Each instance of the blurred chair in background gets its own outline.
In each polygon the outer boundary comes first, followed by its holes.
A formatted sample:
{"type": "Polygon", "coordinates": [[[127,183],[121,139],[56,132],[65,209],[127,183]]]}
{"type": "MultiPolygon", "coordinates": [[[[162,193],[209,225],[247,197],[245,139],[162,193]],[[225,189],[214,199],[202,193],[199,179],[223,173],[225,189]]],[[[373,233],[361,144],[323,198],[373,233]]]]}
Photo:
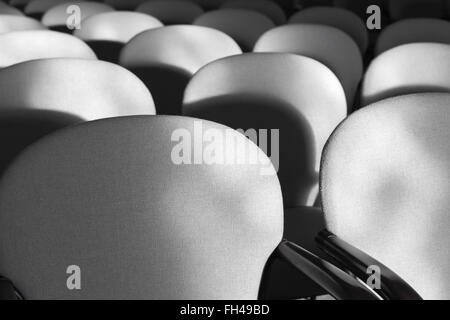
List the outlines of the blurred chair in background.
{"type": "Polygon", "coordinates": [[[180,114],[184,90],[186,85],[194,73],[207,64],[215,60],[228,56],[243,53],[234,40],[224,33],[214,29],[197,26],[179,25],[181,26],[171,26],[149,30],[139,34],[130,41],[121,52],[120,64],[135,73],[148,87],[154,98],[158,114],[168,114],[175,115],[180,114]]]}
{"type": "Polygon", "coordinates": [[[269,18],[262,14],[254,11],[242,9],[221,9],[219,10],[211,11],[204,14],[194,21],[195,26],[196,25],[213,28],[221,31],[227,34],[236,41],[244,52],[250,52],[252,51],[257,40],[267,31],[275,27],[275,24],[269,18]]]}
{"type": "Polygon", "coordinates": [[[13,15],[0,15],[0,34],[2,34],[14,31],[29,30],[41,30],[48,28],[42,24],[38,21],[29,17],[13,15]]]}
{"type": "Polygon", "coordinates": [[[197,4],[193,2],[184,0],[170,0],[172,1],[164,0],[151,0],[143,3],[136,8],[136,12],[141,12],[152,16],[156,18],[166,25],[183,24],[192,24],[194,20],[203,14],[204,10],[197,4]]]}
{"type": "Polygon", "coordinates": [[[289,24],[318,24],[331,26],[341,30],[348,34],[358,45],[363,55],[364,55],[368,47],[369,43],[367,28],[362,19],[352,12],[344,9],[331,7],[313,7],[300,11],[289,18],[289,24]]]}
{"type": "Polygon", "coordinates": [[[14,15],[23,16],[24,14],[18,9],[14,7],[8,5],[2,2],[0,2],[0,15],[14,15]]]}
{"type": "Polygon", "coordinates": [[[161,22],[155,18],[142,13],[125,11],[116,11],[97,14],[82,21],[82,28],[74,31],[74,35],[87,43],[95,52],[99,59],[115,63],[119,61],[120,52],[128,41],[141,32],[164,26],[161,22]]]}
{"type": "Polygon", "coordinates": [[[34,30],[30,31],[20,31],[12,32],[0,35],[0,68],[4,68],[22,62],[46,58],[74,58],[97,59],[95,53],[90,49],[88,45],[78,38],[69,35],[47,30],[34,30]]]}
{"type": "Polygon", "coordinates": [[[136,9],[140,4],[148,0],[104,0],[103,2],[111,6],[117,10],[130,10],[132,11],[136,9]]]}
{"type": "Polygon", "coordinates": [[[281,52],[292,53],[309,57],[317,60],[332,70],[337,76],[341,82],[347,97],[348,112],[352,112],[359,84],[363,75],[363,60],[359,48],[352,38],[342,31],[338,29],[324,25],[302,24],[292,24],[278,27],[267,32],[259,39],[255,46],[254,52],[281,52]]]}
{"type": "Polygon", "coordinates": [[[391,19],[395,21],[408,18],[428,17],[435,18],[443,18],[445,14],[444,4],[444,0],[389,0],[388,2],[391,19]]]}
{"type": "Polygon", "coordinates": [[[362,94],[361,101],[363,106],[368,105],[380,100],[401,95],[425,92],[450,92],[450,45],[434,43],[414,43],[399,46],[389,50],[378,56],[371,64],[366,72],[362,87],[362,94]]]}
{"type": "Polygon", "coordinates": [[[12,6],[19,9],[19,10],[23,11],[23,10],[25,7],[31,0],[10,0],[9,3],[12,6]]]}
{"type": "Polygon", "coordinates": [[[59,58],[29,61],[11,66],[0,71],[0,109],[5,108],[45,109],[70,113],[87,120],[92,120],[111,117],[146,114],[155,114],[155,110],[152,97],[143,83],[129,71],[117,65],[97,60],[59,58]]]}
{"type": "Polygon", "coordinates": [[[229,0],[224,2],[221,8],[234,9],[244,9],[253,10],[261,13],[265,15],[271,19],[276,25],[280,25],[286,23],[286,15],[282,9],[274,2],[266,0],[229,0]]]}
{"type": "Polygon", "coordinates": [[[25,14],[30,17],[31,17],[41,21],[42,17],[46,11],[55,6],[72,1],[70,0],[32,0],[27,3],[27,4],[24,9],[25,14]]]}
{"type": "Polygon", "coordinates": [[[430,42],[450,44],[450,22],[444,20],[427,18],[416,18],[412,19],[406,19],[392,24],[383,29],[377,42],[375,50],[375,54],[378,55],[390,49],[404,44],[420,42],[430,42]]]}
{"type": "Polygon", "coordinates": [[[80,22],[85,19],[89,17],[100,13],[109,12],[114,10],[111,6],[101,3],[81,1],[70,1],[52,7],[46,11],[42,18],[42,23],[48,27],[53,30],[62,32],[71,33],[73,30],[70,29],[68,25],[68,19],[70,15],[67,13],[67,9],[71,6],[75,5],[80,8],[80,22]]]}

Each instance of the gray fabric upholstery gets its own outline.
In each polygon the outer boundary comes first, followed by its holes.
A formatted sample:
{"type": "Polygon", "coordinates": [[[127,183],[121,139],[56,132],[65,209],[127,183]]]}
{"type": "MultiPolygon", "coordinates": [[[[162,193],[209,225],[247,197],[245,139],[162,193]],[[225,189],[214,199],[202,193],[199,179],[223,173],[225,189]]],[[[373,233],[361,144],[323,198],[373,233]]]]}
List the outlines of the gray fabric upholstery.
{"type": "Polygon", "coordinates": [[[46,135],[66,127],[83,121],[84,120],[72,115],[60,112],[45,110],[36,110],[30,109],[19,108],[15,109],[0,109],[0,144],[1,148],[0,157],[0,176],[7,167],[14,159],[21,152],[30,145],[46,135]]]}
{"type": "Polygon", "coordinates": [[[139,33],[151,29],[161,27],[162,23],[158,19],[142,13],[123,11],[116,11],[112,12],[109,12],[97,14],[82,21],[82,28],[74,31],[74,35],[85,41],[99,40],[104,41],[111,41],[123,43],[126,43],[139,33]]]}
{"type": "Polygon", "coordinates": [[[389,12],[392,20],[397,20],[409,18],[422,17],[427,17],[440,18],[444,16],[444,0],[388,0],[389,12]]]}
{"type": "Polygon", "coordinates": [[[6,4],[6,3],[1,2],[3,3],[0,3],[0,15],[11,15],[24,16],[24,14],[19,10],[18,9],[6,4]]]}
{"type": "Polygon", "coordinates": [[[150,114],[155,114],[155,109],[151,95],[142,82],[130,72],[119,66],[97,60],[57,58],[30,61],[11,66],[0,71],[0,108],[21,108],[42,109],[66,112],[76,115],[86,120],[93,120],[102,118],[131,115],[150,114]]]}
{"type": "Polygon", "coordinates": [[[286,23],[286,16],[282,8],[276,3],[271,1],[265,0],[229,0],[224,2],[221,6],[221,8],[225,8],[229,9],[234,8],[253,10],[261,13],[265,15],[271,19],[275,24],[280,25],[286,23]]]}
{"type": "Polygon", "coordinates": [[[120,55],[120,64],[132,71],[143,81],[150,90],[154,98],[158,114],[165,115],[180,115],[184,90],[192,75],[205,65],[215,60],[225,57],[242,53],[238,45],[231,37],[220,31],[205,27],[188,25],[176,25],[146,31],[136,36],[125,46],[120,55]]]}
{"type": "Polygon", "coordinates": [[[334,133],[325,150],[321,178],[321,193],[326,222],[330,231],[374,257],[389,267],[406,281],[425,299],[450,299],[450,254],[449,248],[450,204],[449,200],[450,186],[450,94],[429,93],[412,95],[385,100],[362,109],[351,116],[334,133]]]}
{"type": "Polygon", "coordinates": [[[369,43],[369,38],[366,25],[359,16],[349,10],[333,7],[312,7],[299,11],[289,18],[289,24],[319,24],[326,25],[337,28],[346,33],[357,43],[362,53],[363,53],[367,50],[369,43]]]}
{"type": "Polygon", "coordinates": [[[139,5],[148,0],[104,0],[105,3],[113,7],[118,10],[133,10],[139,5]]]}
{"type": "Polygon", "coordinates": [[[362,89],[361,98],[363,106],[388,98],[401,95],[425,92],[450,92],[450,45],[434,43],[413,43],[399,46],[385,52],[373,60],[365,74],[362,89]]]}
{"type": "Polygon", "coordinates": [[[363,74],[363,62],[360,50],[352,38],[342,31],[333,27],[323,25],[307,24],[292,24],[275,28],[265,33],[258,41],[255,46],[254,52],[286,52],[306,56],[317,60],[332,70],[337,76],[341,82],[346,94],[349,110],[352,110],[353,104],[357,89],[363,74]]]}
{"type": "Polygon", "coordinates": [[[241,53],[241,51],[237,44],[227,35],[219,31],[199,26],[179,25],[165,27],[146,31],[133,38],[126,46],[122,52],[120,62],[124,67],[162,66],[173,67],[192,74],[196,72],[202,67],[210,62],[224,57],[241,53]]]}
{"type": "Polygon", "coordinates": [[[81,40],[66,34],[45,30],[34,30],[32,31],[18,31],[0,35],[0,68],[27,61],[46,58],[68,58],[97,59],[95,54],[89,46],[81,40]]]}
{"type": "Polygon", "coordinates": [[[450,22],[438,19],[422,18],[417,18],[413,19],[408,19],[399,21],[384,28],[377,42],[375,50],[376,56],[390,49],[403,44],[422,42],[430,42],[450,44],[450,22]]]}
{"type": "Polygon", "coordinates": [[[313,59],[290,54],[276,53],[252,53],[226,58],[212,63],[200,70],[189,83],[185,92],[183,110],[184,114],[223,123],[236,129],[279,129],[280,168],[279,173],[285,204],[291,207],[313,203],[317,194],[317,178],[322,148],[333,130],[346,117],[346,105],[344,91],[336,76],[326,67],[313,59]]]}
{"type": "Polygon", "coordinates": [[[45,11],[45,13],[42,18],[42,23],[47,26],[51,27],[56,26],[65,26],[68,18],[67,8],[72,5],[76,5],[80,7],[81,20],[85,19],[96,14],[107,12],[110,12],[114,10],[111,6],[103,3],[83,1],[70,1],[52,7],[45,11]]]}
{"type": "Polygon", "coordinates": [[[68,2],[71,0],[29,0],[24,9],[24,11],[27,15],[36,14],[42,14],[46,11],[52,7],[56,6],[64,2],[68,2]]]}
{"type": "Polygon", "coordinates": [[[275,24],[267,17],[261,13],[242,9],[221,9],[219,10],[211,11],[204,14],[194,21],[195,26],[196,25],[213,28],[221,31],[227,34],[235,40],[239,44],[243,51],[252,51],[257,40],[267,31],[275,27],[275,24]]]}
{"type": "Polygon", "coordinates": [[[173,0],[169,1],[165,0],[151,0],[143,3],[136,8],[136,12],[141,12],[152,16],[160,20],[165,24],[191,24],[198,17],[204,13],[204,10],[197,4],[195,2],[178,0],[173,0]]]}
{"type": "MultiPolygon", "coordinates": [[[[25,151],[14,163],[0,182],[0,273],[10,278],[27,299],[256,299],[265,263],[282,238],[283,228],[283,208],[280,188],[274,169],[272,175],[261,175],[262,164],[245,163],[234,165],[176,165],[170,160],[176,142],[171,141],[174,131],[182,129],[193,135],[196,120],[182,117],[160,117],[143,116],[110,119],[91,122],[60,131],[42,140],[25,151]],[[81,269],[81,290],[70,291],[66,287],[66,267],[77,264],[81,269]]],[[[236,162],[246,158],[230,144],[222,144],[226,155],[236,162]]],[[[203,130],[225,130],[221,125],[203,121],[203,130]]],[[[235,132],[231,135],[238,141],[244,141],[245,137],[235,132]]],[[[262,157],[263,153],[251,143],[250,147],[262,157]]]]}
{"type": "Polygon", "coordinates": [[[0,21],[0,34],[2,34],[14,31],[27,30],[39,30],[48,29],[42,24],[36,20],[31,18],[22,16],[6,15],[2,15],[0,21]]]}

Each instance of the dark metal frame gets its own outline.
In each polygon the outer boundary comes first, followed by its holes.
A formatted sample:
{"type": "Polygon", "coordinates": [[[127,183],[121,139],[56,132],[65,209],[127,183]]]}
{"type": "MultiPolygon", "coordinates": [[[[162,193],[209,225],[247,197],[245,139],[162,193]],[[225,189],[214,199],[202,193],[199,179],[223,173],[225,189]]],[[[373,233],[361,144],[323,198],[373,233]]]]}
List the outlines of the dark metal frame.
{"type": "Polygon", "coordinates": [[[325,229],[317,236],[316,240],[320,248],[347,271],[353,274],[364,282],[371,276],[367,273],[369,266],[377,266],[381,271],[381,284],[380,289],[372,289],[384,299],[389,300],[422,300],[419,294],[407,283],[398,275],[386,266],[369,255],[340,239],[335,235],[325,229]]]}
{"type": "Polygon", "coordinates": [[[354,277],[329,262],[324,260],[295,244],[284,239],[273,254],[278,258],[294,267],[297,271],[303,273],[320,286],[336,299],[341,300],[381,300],[381,297],[354,277]]]}
{"type": "Polygon", "coordinates": [[[15,288],[12,282],[8,279],[1,276],[0,277],[0,300],[23,300],[23,298],[19,291],[15,288]]]}

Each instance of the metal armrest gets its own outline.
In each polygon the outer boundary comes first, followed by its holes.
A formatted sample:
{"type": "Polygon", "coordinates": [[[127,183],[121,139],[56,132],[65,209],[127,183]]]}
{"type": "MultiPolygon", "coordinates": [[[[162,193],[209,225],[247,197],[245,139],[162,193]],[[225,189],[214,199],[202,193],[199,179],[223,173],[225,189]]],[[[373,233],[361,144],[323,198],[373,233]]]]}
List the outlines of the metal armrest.
{"type": "Polygon", "coordinates": [[[291,242],[285,240],[278,246],[276,254],[283,260],[291,265],[300,272],[311,278],[311,279],[337,299],[344,300],[380,300],[380,297],[353,277],[330,263],[321,259],[320,258],[291,242]]]}
{"type": "Polygon", "coordinates": [[[10,280],[0,276],[0,300],[21,300],[22,298],[21,296],[15,288],[13,284],[10,280]]]}
{"type": "Polygon", "coordinates": [[[335,235],[324,229],[317,237],[316,240],[320,248],[332,258],[362,281],[366,282],[369,276],[368,272],[370,266],[376,266],[381,270],[380,289],[372,288],[375,292],[385,299],[398,300],[422,300],[419,294],[407,283],[399,276],[390,269],[369,255],[340,239],[335,235]]]}

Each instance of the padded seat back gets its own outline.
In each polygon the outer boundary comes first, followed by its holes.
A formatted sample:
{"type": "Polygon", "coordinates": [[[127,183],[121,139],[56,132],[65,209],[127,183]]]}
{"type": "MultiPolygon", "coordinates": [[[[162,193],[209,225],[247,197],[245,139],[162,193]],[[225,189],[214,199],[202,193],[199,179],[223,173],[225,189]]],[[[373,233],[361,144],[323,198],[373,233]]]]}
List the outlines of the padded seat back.
{"type": "Polygon", "coordinates": [[[29,17],[12,15],[0,15],[0,34],[2,34],[14,31],[33,30],[44,30],[48,28],[42,24],[38,21],[29,17]]]}
{"type": "Polygon", "coordinates": [[[341,82],[346,94],[349,111],[352,110],[353,104],[359,84],[363,75],[363,61],[360,50],[354,41],[347,34],[340,30],[335,28],[323,25],[305,24],[292,24],[278,27],[267,32],[259,39],[255,46],[254,52],[281,52],[294,53],[312,58],[324,64],[334,72],[341,82]]]}
{"type": "Polygon", "coordinates": [[[0,108],[11,108],[40,109],[60,111],[72,114],[87,120],[94,120],[102,118],[147,114],[156,114],[151,94],[140,80],[130,72],[119,66],[109,63],[95,60],[60,58],[29,61],[18,64],[0,70],[0,108]]]}
{"type": "Polygon", "coordinates": [[[155,100],[158,114],[180,114],[183,94],[186,85],[194,73],[207,64],[215,60],[228,56],[243,53],[233,39],[218,30],[197,26],[179,25],[181,26],[170,26],[146,31],[133,38],[122,50],[120,58],[120,64],[137,74],[149,88],[155,100]]]}
{"type": "Polygon", "coordinates": [[[69,15],[66,10],[71,6],[78,6],[80,9],[80,22],[85,19],[89,17],[100,13],[109,12],[115,10],[110,6],[103,3],[92,2],[82,1],[70,1],[54,6],[53,6],[46,11],[42,18],[42,23],[50,28],[60,31],[64,31],[67,32],[71,31],[67,26],[69,15]]]}
{"type": "Polygon", "coordinates": [[[280,181],[282,186],[285,205],[291,207],[313,204],[317,195],[318,171],[320,163],[321,152],[328,137],[346,115],[346,107],[345,96],[341,85],[335,75],[327,68],[313,59],[289,54],[271,53],[255,53],[226,58],[212,63],[199,71],[187,86],[184,98],[183,114],[222,123],[236,129],[242,129],[255,141],[259,141],[259,146],[270,155],[277,168],[280,181]]]}
{"type": "Polygon", "coordinates": [[[194,2],[184,0],[173,0],[169,1],[165,0],[152,0],[143,3],[136,8],[136,11],[144,13],[152,16],[163,22],[165,25],[184,24],[192,24],[195,19],[202,15],[204,11],[199,5],[194,2]]]}
{"type": "Polygon", "coordinates": [[[351,11],[346,9],[331,7],[312,7],[299,11],[289,18],[289,24],[318,24],[327,25],[341,30],[348,34],[358,45],[363,55],[366,51],[369,44],[369,38],[367,28],[361,18],[351,11]]]}
{"type": "Polygon", "coordinates": [[[359,248],[390,268],[408,283],[425,299],[450,299],[450,280],[448,273],[450,266],[450,240],[448,229],[450,222],[450,144],[450,94],[429,94],[416,94],[384,100],[362,109],[349,117],[333,134],[324,152],[321,179],[322,202],[328,229],[345,241],[359,248]]]}
{"type": "Polygon", "coordinates": [[[195,20],[194,24],[196,25],[213,28],[221,31],[227,34],[235,40],[240,46],[243,51],[250,52],[253,50],[255,44],[262,34],[275,27],[275,24],[266,16],[260,13],[248,10],[240,9],[219,9],[221,10],[211,11],[206,13],[195,20]]]}
{"type": "Polygon", "coordinates": [[[255,152],[264,160],[264,154],[237,132],[214,123],[179,117],[128,117],[91,122],[60,131],[42,140],[24,152],[7,172],[0,185],[0,273],[8,277],[27,299],[245,299],[257,299],[265,263],[283,238],[283,208],[280,187],[273,167],[271,175],[260,175],[263,164],[247,162],[245,152],[236,151],[233,144],[217,142],[216,146],[223,150],[231,162],[227,164],[176,164],[177,146],[184,143],[186,152],[194,152],[203,137],[198,135],[199,128],[206,134],[226,134],[238,143],[247,143],[250,152],[255,152]],[[80,270],[81,290],[68,290],[72,270],[80,270]]]}
{"type": "Polygon", "coordinates": [[[75,30],[74,35],[88,43],[100,59],[112,62],[118,62],[121,50],[125,44],[138,34],[144,31],[162,26],[161,22],[155,18],[145,14],[135,12],[123,11],[115,11],[111,12],[101,13],[82,20],[82,29],[75,30]]]}
{"type": "Polygon", "coordinates": [[[52,31],[44,30],[37,30],[33,31],[18,31],[0,35],[0,69],[11,65],[27,61],[48,58],[69,58],[92,59],[97,59],[95,53],[82,41],[72,36],[52,31]]]}
{"type": "Polygon", "coordinates": [[[362,104],[367,105],[380,100],[401,95],[425,92],[450,92],[450,45],[433,43],[414,43],[399,46],[385,52],[372,61],[365,75],[362,88],[362,104]]]}
{"type": "Polygon", "coordinates": [[[377,42],[375,50],[376,56],[388,50],[401,45],[410,43],[427,42],[441,43],[450,44],[450,22],[438,19],[422,18],[417,18],[413,19],[408,19],[399,21],[384,28],[377,42]]]}
{"type": "Polygon", "coordinates": [[[276,3],[271,1],[265,0],[228,0],[221,5],[221,8],[232,9],[244,9],[253,10],[261,13],[265,15],[271,19],[276,25],[280,25],[286,23],[286,16],[282,8],[276,3]]]}

